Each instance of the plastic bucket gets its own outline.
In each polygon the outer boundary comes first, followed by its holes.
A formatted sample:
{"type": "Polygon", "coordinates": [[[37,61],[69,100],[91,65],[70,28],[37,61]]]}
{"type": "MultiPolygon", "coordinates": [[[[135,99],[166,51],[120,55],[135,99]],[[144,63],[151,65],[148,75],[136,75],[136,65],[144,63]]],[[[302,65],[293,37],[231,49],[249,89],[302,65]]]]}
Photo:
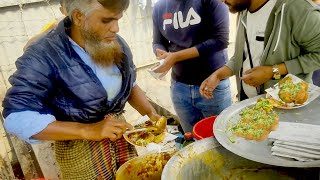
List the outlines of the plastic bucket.
{"type": "Polygon", "coordinates": [[[213,129],[213,125],[215,120],[217,116],[212,116],[201,120],[197,123],[194,125],[193,130],[193,135],[197,140],[201,140],[201,139],[214,136],[213,129]]]}

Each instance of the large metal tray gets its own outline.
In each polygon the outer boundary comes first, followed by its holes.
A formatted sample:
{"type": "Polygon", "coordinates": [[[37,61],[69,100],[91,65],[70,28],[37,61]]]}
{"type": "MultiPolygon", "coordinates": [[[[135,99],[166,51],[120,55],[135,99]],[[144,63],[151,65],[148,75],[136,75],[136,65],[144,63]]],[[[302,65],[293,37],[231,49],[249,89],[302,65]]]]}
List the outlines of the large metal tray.
{"type": "MultiPolygon", "coordinates": [[[[219,115],[215,121],[213,129],[216,138],[221,145],[230,151],[238,155],[247,159],[262,163],[279,166],[288,167],[320,167],[320,160],[309,162],[302,162],[280,157],[272,156],[271,153],[271,145],[268,139],[260,142],[249,140],[233,136],[235,141],[233,144],[230,139],[231,133],[226,131],[227,127],[231,124],[233,124],[238,121],[240,117],[239,113],[243,108],[254,105],[257,99],[265,96],[263,95],[257,97],[245,100],[235,104],[226,109],[219,115]]],[[[296,109],[285,110],[283,109],[274,109],[279,113],[280,121],[305,123],[309,124],[320,125],[320,99],[319,97],[306,106],[296,109]]]]}

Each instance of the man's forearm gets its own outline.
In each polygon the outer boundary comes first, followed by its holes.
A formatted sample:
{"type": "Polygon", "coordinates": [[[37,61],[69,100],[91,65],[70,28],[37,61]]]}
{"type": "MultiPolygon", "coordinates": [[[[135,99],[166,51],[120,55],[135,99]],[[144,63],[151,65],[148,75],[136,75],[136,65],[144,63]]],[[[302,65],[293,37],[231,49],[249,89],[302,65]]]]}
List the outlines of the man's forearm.
{"type": "Polygon", "coordinates": [[[199,57],[199,53],[196,47],[193,47],[186,49],[175,52],[174,53],[176,57],[175,60],[176,58],[176,62],[177,62],[190,59],[194,58],[199,57]]]}
{"type": "Polygon", "coordinates": [[[220,80],[221,80],[225,79],[233,75],[233,71],[227,66],[224,66],[215,71],[212,75],[218,76],[216,77],[220,80]]]}
{"type": "Polygon", "coordinates": [[[142,115],[148,115],[149,117],[153,115],[152,114],[156,112],[155,110],[147,99],[146,95],[144,93],[138,85],[134,86],[136,87],[133,87],[131,94],[129,97],[128,101],[131,106],[135,109],[142,115]]]}
{"type": "Polygon", "coordinates": [[[85,127],[89,125],[75,122],[69,122],[55,121],[51,123],[50,123],[46,128],[37,134],[31,137],[38,140],[52,140],[56,141],[69,140],[84,139],[83,134],[85,130],[85,127]]]}
{"type": "MultiPolygon", "coordinates": [[[[276,66],[278,69],[280,75],[283,76],[287,75],[288,73],[288,71],[285,63],[280,63],[282,64],[276,64],[276,66]]],[[[270,70],[266,71],[267,73],[263,74],[269,76],[271,80],[273,78],[274,74],[273,70],[273,66],[265,66],[268,67],[268,68],[270,70]],[[268,74],[270,75],[267,75],[268,74]]]]}
{"type": "Polygon", "coordinates": [[[288,74],[288,71],[286,67],[285,63],[280,63],[282,64],[278,64],[277,66],[279,70],[279,72],[281,75],[285,75],[288,74]]]}

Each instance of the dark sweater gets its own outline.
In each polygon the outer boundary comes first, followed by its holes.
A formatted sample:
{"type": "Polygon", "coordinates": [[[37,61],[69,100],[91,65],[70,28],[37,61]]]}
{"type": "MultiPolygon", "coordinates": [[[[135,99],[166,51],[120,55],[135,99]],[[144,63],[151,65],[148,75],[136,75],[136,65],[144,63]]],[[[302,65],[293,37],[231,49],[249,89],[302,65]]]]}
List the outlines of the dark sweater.
{"type": "Polygon", "coordinates": [[[188,84],[199,85],[213,72],[224,65],[228,58],[226,48],[228,44],[229,28],[229,21],[228,10],[225,4],[218,0],[160,0],[155,5],[153,13],[153,46],[154,52],[157,48],[172,52],[180,51],[187,48],[194,47],[198,49],[200,56],[197,58],[182,61],[175,64],[172,70],[172,78],[177,81],[188,84]]]}

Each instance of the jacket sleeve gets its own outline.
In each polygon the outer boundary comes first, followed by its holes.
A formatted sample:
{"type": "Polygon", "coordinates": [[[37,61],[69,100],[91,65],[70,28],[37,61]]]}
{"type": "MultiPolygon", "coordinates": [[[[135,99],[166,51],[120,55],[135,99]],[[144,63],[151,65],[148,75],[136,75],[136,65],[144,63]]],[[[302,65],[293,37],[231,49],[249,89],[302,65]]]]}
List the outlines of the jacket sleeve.
{"type": "Polygon", "coordinates": [[[13,75],[9,79],[9,81],[12,86],[7,92],[3,102],[3,114],[5,118],[10,114],[14,112],[29,111],[33,111],[38,112],[41,114],[52,114],[48,106],[48,100],[51,92],[54,87],[53,80],[54,79],[52,69],[47,60],[42,60],[38,57],[28,57],[24,55],[16,61],[16,65],[17,69],[13,75]]]}
{"type": "Polygon", "coordinates": [[[49,114],[39,114],[38,112],[28,111],[22,111],[20,112],[11,113],[11,114],[7,116],[4,122],[4,126],[7,132],[11,134],[15,135],[21,139],[31,144],[34,144],[42,142],[39,140],[33,139],[32,136],[40,132],[46,128],[49,124],[55,121],[55,117],[49,114]]]}
{"type": "Polygon", "coordinates": [[[158,22],[159,24],[159,16],[158,7],[161,2],[157,2],[153,10],[152,18],[153,20],[153,40],[152,45],[153,43],[153,50],[155,55],[156,53],[156,49],[161,49],[167,51],[168,51],[167,47],[168,47],[169,42],[161,33],[159,27],[160,29],[158,22]]]}
{"type": "Polygon", "coordinates": [[[306,74],[310,73],[320,68],[320,13],[319,9],[315,9],[312,11],[310,11],[305,14],[296,25],[297,27],[293,29],[293,35],[296,42],[299,46],[301,50],[301,55],[291,60],[285,62],[287,68],[289,73],[294,74],[302,74],[300,73],[306,74]]]}
{"type": "Polygon", "coordinates": [[[230,68],[232,71],[234,76],[235,70],[235,65],[236,61],[235,63],[235,58],[233,55],[228,62],[227,61],[226,66],[230,68]]]}
{"type": "Polygon", "coordinates": [[[208,15],[208,17],[202,17],[202,19],[205,19],[209,21],[210,26],[206,27],[208,32],[213,32],[211,37],[207,40],[203,42],[200,44],[196,45],[197,50],[198,49],[200,56],[207,54],[209,52],[217,52],[223,49],[227,48],[228,44],[229,36],[229,13],[226,5],[218,0],[201,0],[204,1],[203,7],[205,10],[205,15],[208,15]]]}
{"type": "MultiPolygon", "coordinates": [[[[226,66],[230,68],[233,72],[233,74],[234,76],[236,72],[237,73],[236,69],[237,65],[236,66],[237,61],[236,57],[237,47],[238,49],[237,44],[239,44],[238,41],[240,41],[241,34],[243,33],[240,33],[244,31],[240,30],[242,31],[239,30],[244,28],[242,27],[241,26],[240,19],[243,15],[241,14],[244,12],[240,12],[239,14],[238,12],[237,19],[237,28],[236,26],[237,32],[235,42],[234,50],[234,54],[233,55],[226,64],[226,66]]],[[[243,52],[242,49],[241,51],[243,52]]]]}

